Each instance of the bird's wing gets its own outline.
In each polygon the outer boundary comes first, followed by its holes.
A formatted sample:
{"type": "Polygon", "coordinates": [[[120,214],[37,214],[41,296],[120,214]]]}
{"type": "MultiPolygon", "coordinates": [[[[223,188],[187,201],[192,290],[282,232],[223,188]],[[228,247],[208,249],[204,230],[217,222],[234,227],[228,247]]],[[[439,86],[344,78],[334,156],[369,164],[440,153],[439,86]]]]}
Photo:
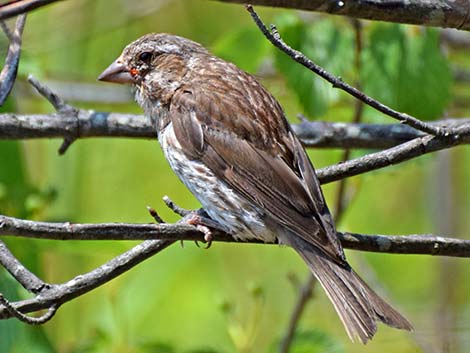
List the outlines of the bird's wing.
{"type": "Polygon", "coordinates": [[[313,168],[302,146],[284,118],[282,110],[273,97],[258,84],[265,97],[259,98],[256,108],[244,101],[247,95],[221,93],[207,87],[196,89],[182,89],[174,95],[170,107],[170,117],[176,136],[184,152],[189,158],[200,161],[209,168],[222,180],[240,194],[262,209],[276,222],[297,234],[336,262],[344,263],[344,253],[335,232],[334,226],[313,168]]]}

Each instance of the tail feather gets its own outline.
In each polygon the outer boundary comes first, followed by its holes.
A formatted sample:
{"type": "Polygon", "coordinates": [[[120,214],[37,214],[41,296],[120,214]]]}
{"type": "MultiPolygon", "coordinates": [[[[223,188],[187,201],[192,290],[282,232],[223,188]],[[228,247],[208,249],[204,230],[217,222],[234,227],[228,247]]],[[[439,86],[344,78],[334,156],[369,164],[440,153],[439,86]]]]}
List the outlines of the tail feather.
{"type": "Polygon", "coordinates": [[[325,257],[310,244],[299,237],[284,236],[280,239],[285,243],[293,247],[301,256],[308,265],[313,274],[317,279],[325,290],[327,295],[333,304],[351,340],[359,339],[364,344],[373,337],[377,330],[376,322],[380,321],[388,325],[399,329],[412,330],[412,326],[409,321],[394,309],[375,293],[347,264],[341,265],[325,257]]]}

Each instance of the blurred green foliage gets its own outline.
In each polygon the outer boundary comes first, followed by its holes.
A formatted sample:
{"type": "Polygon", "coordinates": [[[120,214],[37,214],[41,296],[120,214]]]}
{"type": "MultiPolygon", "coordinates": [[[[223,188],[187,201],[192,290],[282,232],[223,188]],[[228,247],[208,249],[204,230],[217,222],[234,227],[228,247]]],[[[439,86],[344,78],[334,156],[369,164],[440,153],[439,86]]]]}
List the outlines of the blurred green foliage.
{"type": "MultiPolygon", "coordinates": [[[[339,76],[343,76],[353,68],[353,33],[348,26],[348,22],[334,21],[327,17],[311,22],[305,22],[293,13],[287,13],[277,17],[275,21],[285,41],[308,57],[315,58],[316,63],[339,76]]],[[[311,71],[298,64],[293,64],[292,59],[282,52],[276,50],[274,54],[276,68],[283,74],[289,86],[295,93],[299,103],[307,115],[313,117],[323,116],[330,105],[338,101],[340,95],[338,90],[329,89],[332,85],[316,75],[312,75],[311,71]]]]}
{"type": "MultiPolygon", "coordinates": [[[[14,320],[0,321],[0,353],[32,352],[99,353],[141,352],[145,353],[276,352],[297,294],[287,277],[303,277],[308,272],[301,260],[285,247],[215,244],[206,252],[187,242],[184,248],[176,245],[106,285],[63,306],[52,321],[40,327],[27,327],[14,320]]],[[[301,112],[309,117],[338,121],[352,120],[354,101],[276,50],[260,35],[243,7],[202,0],[119,1],[83,0],[56,4],[30,14],[26,25],[20,77],[4,110],[24,113],[51,112],[50,104],[32,95],[23,78],[31,71],[41,79],[92,83],[128,42],[149,31],[172,32],[199,41],[221,56],[256,74],[279,100],[290,118],[301,112]]],[[[78,140],[62,158],[57,155],[59,140],[0,141],[0,213],[30,219],[79,222],[151,222],[144,206],[153,205],[167,222],[178,219],[159,200],[166,194],[186,209],[199,207],[195,200],[171,172],[156,142],[119,139],[78,140]]],[[[451,80],[449,57],[468,57],[468,51],[441,53],[437,30],[367,22],[363,31],[362,72],[354,71],[355,44],[353,26],[343,18],[267,9],[259,11],[265,20],[276,23],[285,41],[348,82],[359,81],[365,91],[395,108],[429,120],[439,118],[446,112],[463,116],[470,113],[469,99],[461,99],[470,89],[451,80]]],[[[450,335],[452,352],[462,352],[468,347],[470,308],[468,300],[470,268],[464,259],[445,260],[423,256],[398,256],[347,252],[352,264],[374,288],[381,288],[415,325],[417,333],[409,334],[381,326],[375,339],[365,347],[350,343],[329,302],[319,289],[307,308],[294,341],[292,352],[386,352],[403,353],[428,351],[422,347],[439,345],[440,334],[450,335]],[[443,329],[440,322],[442,311],[452,319],[443,329]]],[[[452,219],[445,235],[468,236],[470,228],[470,152],[467,147],[456,149],[350,179],[347,194],[351,201],[339,229],[368,233],[396,234],[444,232],[440,195],[452,195],[452,219]],[[442,168],[445,159],[452,161],[450,170],[442,168]]],[[[74,242],[40,241],[9,238],[7,244],[23,263],[48,282],[62,282],[97,266],[132,246],[132,242],[74,242]]],[[[29,297],[9,275],[0,271],[0,291],[12,300],[29,297]]],[[[77,101],[77,106],[99,110],[141,112],[134,102],[113,105],[77,101]]],[[[337,162],[341,151],[309,151],[317,167],[337,162]]],[[[366,120],[387,123],[391,120],[367,108],[366,120]]],[[[337,186],[330,184],[323,188],[331,205],[337,186]]],[[[365,151],[354,151],[353,156],[361,156],[365,151]]]]}
{"type": "Polygon", "coordinates": [[[439,33],[438,29],[420,28],[410,28],[394,24],[378,24],[369,33],[368,44],[363,57],[363,69],[361,73],[361,81],[365,90],[371,95],[398,110],[406,112],[421,119],[430,120],[436,119],[442,116],[450,101],[452,80],[450,64],[440,49],[439,33]]]}
{"type": "MultiPolygon", "coordinates": [[[[346,352],[344,348],[341,343],[327,335],[324,331],[314,330],[303,331],[299,330],[294,337],[292,345],[291,353],[322,353],[326,352],[331,353],[344,353],[346,352]]],[[[277,341],[268,352],[271,353],[275,353],[279,351],[279,344],[277,341]]]]}
{"type": "Polygon", "coordinates": [[[212,47],[213,52],[220,57],[228,61],[234,62],[242,69],[249,72],[256,72],[268,55],[270,55],[270,51],[271,47],[269,43],[257,28],[252,26],[253,27],[244,27],[232,31],[222,36],[216,41],[212,47]]]}

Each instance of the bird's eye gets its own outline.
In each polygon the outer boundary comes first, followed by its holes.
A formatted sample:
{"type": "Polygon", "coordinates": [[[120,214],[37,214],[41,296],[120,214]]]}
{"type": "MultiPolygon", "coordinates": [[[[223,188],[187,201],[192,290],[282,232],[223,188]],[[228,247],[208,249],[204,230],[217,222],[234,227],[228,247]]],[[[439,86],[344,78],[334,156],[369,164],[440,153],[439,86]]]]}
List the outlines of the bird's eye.
{"type": "Polygon", "coordinates": [[[152,53],[150,52],[144,52],[140,54],[138,58],[139,58],[139,60],[145,63],[148,63],[150,60],[152,56],[152,53]]]}

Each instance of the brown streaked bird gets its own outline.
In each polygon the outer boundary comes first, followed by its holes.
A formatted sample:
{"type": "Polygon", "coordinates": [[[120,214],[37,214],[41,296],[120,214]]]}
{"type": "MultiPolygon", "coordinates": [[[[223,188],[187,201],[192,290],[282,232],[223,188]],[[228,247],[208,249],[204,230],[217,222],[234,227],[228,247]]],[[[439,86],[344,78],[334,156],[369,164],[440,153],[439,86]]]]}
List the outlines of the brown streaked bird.
{"type": "Polygon", "coordinates": [[[239,239],[257,239],[268,242],[274,241],[291,246],[304,260],[327,294],[352,340],[358,339],[365,343],[374,336],[379,321],[395,328],[413,330],[409,322],[375,293],[353,270],[347,262],[313,167],[300,142],[292,131],[278,102],[254,77],[234,65],[214,56],[198,43],[171,34],[148,34],[128,45],[117,59],[99,76],[99,80],[133,85],[136,90],[136,99],[147,115],[157,122],[158,138],[167,160],[176,174],[200,202],[209,216],[218,226],[239,239]]]}

